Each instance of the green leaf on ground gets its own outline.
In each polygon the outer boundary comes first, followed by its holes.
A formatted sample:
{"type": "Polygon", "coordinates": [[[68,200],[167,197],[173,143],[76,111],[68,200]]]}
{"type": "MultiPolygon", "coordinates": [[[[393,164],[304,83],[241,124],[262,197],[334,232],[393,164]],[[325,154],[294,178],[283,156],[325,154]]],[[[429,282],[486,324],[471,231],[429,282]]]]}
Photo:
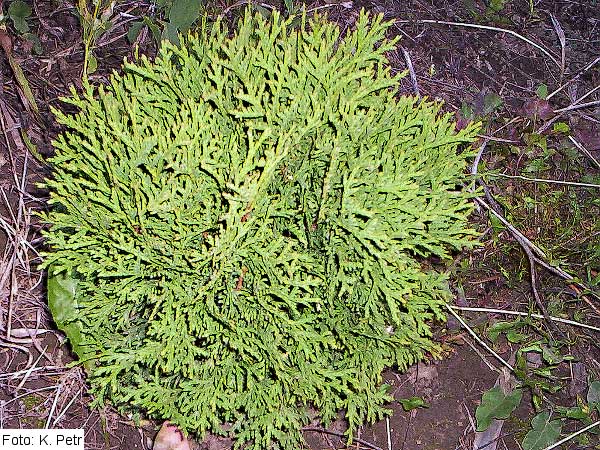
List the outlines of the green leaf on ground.
{"type": "Polygon", "coordinates": [[[179,30],[183,32],[187,31],[198,18],[200,15],[200,3],[196,0],[174,0],[169,12],[169,22],[179,30]]]}
{"type": "Polygon", "coordinates": [[[399,399],[398,401],[402,406],[405,411],[410,411],[419,407],[428,408],[429,406],[424,400],[422,397],[409,397],[411,398],[403,399],[399,399]]]}
{"type": "Polygon", "coordinates": [[[496,342],[500,334],[507,331],[507,339],[510,332],[512,331],[512,338],[520,334],[515,331],[523,326],[523,324],[519,319],[515,321],[507,322],[499,322],[495,323],[489,327],[487,331],[488,337],[492,342],[496,342]]]}
{"type": "Polygon", "coordinates": [[[539,98],[543,100],[544,100],[547,98],[548,94],[548,87],[546,84],[542,84],[536,89],[536,93],[539,98]]]}
{"type": "Polygon", "coordinates": [[[130,24],[127,34],[128,41],[133,44],[139,35],[144,25],[144,21],[135,21],[130,24]]]}
{"type": "Polygon", "coordinates": [[[8,15],[13,22],[14,27],[16,31],[22,34],[29,32],[29,27],[26,21],[26,19],[30,17],[32,12],[31,8],[28,4],[21,0],[15,0],[9,5],[8,10],[8,15]]]}
{"type": "Polygon", "coordinates": [[[493,419],[505,419],[509,417],[512,412],[520,403],[522,396],[522,391],[518,389],[508,394],[504,394],[499,386],[495,386],[483,394],[481,403],[476,411],[477,432],[485,431],[490,425],[493,419]]]}
{"type": "Polygon", "coordinates": [[[582,420],[589,419],[589,411],[580,406],[572,407],[566,407],[556,406],[555,412],[567,418],[577,420],[582,420]]]}
{"type": "Polygon", "coordinates": [[[49,270],[47,286],[49,308],[55,321],[59,328],[68,322],[76,319],[76,304],[75,300],[77,281],[64,272],[56,273],[51,267],[49,270]]]}
{"type": "Polygon", "coordinates": [[[590,383],[588,393],[586,399],[588,403],[592,408],[595,407],[600,413],[600,381],[594,381],[590,383]]]}
{"type": "Polygon", "coordinates": [[[77,320],[77,303],[76,299],[77,287],[77,281],[69,274],[65,272],[55,272],[51,266],[48,271],[47,291],[49,308],[53,318],[57,326],[67,337],[75,354],[83,361],[85,367],[89,369],[89,365],[84,362],[88,358],[88,353],[82,345],[81,324],[77,320]]]}
{"type": "Polygon", "coordinates": [[[541,450],[553,444],[559,438],[561,431],[561,424],[560,420],[550,420],[550,413],[546,411],[543,411],[532,419],[532,428],[526,435],[523,441],[522,446],[524,450],[541,450]]]}
{"type": "Polygon", "coordinates": [[[568,124],[564,122],[556,122],[553,126],[553,132],[563,134],[567,134],[570,132],[570,128],[568,124]]]}
{"type": "Polygon", "coordinates": [[[506,336],[507,340],[512,343],[518,343],[522,342],[526,340],[528,336],[522,333],[520,333],[513,329],[514,330],[511,330],[507,331],[506,336]]]}
{"type": "Polygon", "coordinates": [[[493,92],[489,92],[484,95],[483,101],[483,114],[486,115],[490,114],[499,108],[503,103],[501,97],[497,94],[493,92]]]}

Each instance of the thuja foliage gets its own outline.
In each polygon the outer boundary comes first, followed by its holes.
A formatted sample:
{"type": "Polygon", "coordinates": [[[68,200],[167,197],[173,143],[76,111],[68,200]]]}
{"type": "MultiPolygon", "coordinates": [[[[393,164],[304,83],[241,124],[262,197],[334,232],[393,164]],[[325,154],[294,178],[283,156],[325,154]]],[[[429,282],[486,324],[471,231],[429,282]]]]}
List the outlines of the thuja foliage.
{"type": "Polygon", "coordinates": [[[380,373],[389,366],[405,367],[439,348],[431,341],[430,319],[443,317],[441,307],[448,297],[446,276],[423,266],[425,257],[447,258],[452,251],[469,244],[469,196],[461,190],[467,153],[460,154],[458,147],[473,140],[474,127],[456,132],[450,117],[439,113],[439,104],[396,95],[399,77],[390,75],[384,54],[395,47],[383,38],[388,24],[362,13],[354,31],[341,38],[338,27],[321,18],[303,19],[299,29],[275,15],[270,21],[247,14],[232,35],[218,22],[205,35],[189,37],[181,48],[165,43],[157,60],[124,64],[124,75],[115,75],[107,87],[87,88],[65,101],[79,109],[77,114],[55,113],[67,130],[55,140],[54,175],[47,183],[51,192],[46,266],[51,268],[50,279],[75,283],[67,315],[59,319],[76,343],[75,349],[88,368],[91,390],[98,404],[110,403],[127,410],[138,410],[156,418],[168,418],[187,431],[201,435],[207,431],[235,436],[237,447],[295,449],[300,446],[302,426],[317,418],[326,425],[343,410],[353,432],[359,424],[382,417],[389,398],[380,373]]]}

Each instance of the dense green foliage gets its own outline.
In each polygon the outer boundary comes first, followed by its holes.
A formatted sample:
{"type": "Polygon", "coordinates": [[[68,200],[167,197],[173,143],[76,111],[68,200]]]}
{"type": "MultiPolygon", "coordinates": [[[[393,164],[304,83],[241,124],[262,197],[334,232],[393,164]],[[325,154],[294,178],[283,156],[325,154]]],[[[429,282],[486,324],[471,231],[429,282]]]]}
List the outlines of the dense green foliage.
{"type": "Polygon", "coordinates": [[[88,361],[92,392],[100,404],[109,401],[122,408],[143,410],[153,417],[170,419],[187,431],[231,434],[251,448],[299,448],[301,427],[317,412],[325,424],[344,409],[352,431],[364,421],[381,417],[388,397],[380,381],[384,367],[405,367],[438,348],[430,339],[429,320],[444,317],[440,309],[448,295],[445,275],[424,268],[419,261],[428,256],[448,257],[450,251],[468,245],[468,195],[461,191],[466,154],[457,154],[459,144],[472,141],[474,128],[455,132],[450,116],[439,115],[439,105],[397,95],[398,78],[390,75],[384,55],[395,43],[382,40],[388,25],[362,14],[354,30],[342,39],[338,28],[322,19],[306,20],[298,31],[276,16],[268,22],[248,14],[231,39],[219,22],[204,36],[192,37],[180,48],[166,44],[155,62],[126,63],[123,76],[115,76],[109,85],[66,100],[81,111],[75,115],[56,114],[68,130],[55,141],[54,178],[48,181],[53,208],[45,218],[52,226],[46,237],[52,250],[45,258],[53,273],[66,273],[77,281],[74,298],[78,356],[88,361]]]}

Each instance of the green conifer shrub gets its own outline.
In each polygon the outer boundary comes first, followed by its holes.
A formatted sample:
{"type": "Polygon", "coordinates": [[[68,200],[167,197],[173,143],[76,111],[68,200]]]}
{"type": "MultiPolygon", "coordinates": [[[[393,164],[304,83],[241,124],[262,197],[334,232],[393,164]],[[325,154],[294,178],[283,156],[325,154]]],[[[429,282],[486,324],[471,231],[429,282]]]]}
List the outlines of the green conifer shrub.
{"type": "Polygon", "coordinates": [[[425,257],[446,258],[469,243],[469,196],[461,187],[468,152],[460,153],[457,147],[474,139],[473,126],[457,132],[449,115],[440,115],[438,104],[397,95],[398,76],[391,76],[384,53],[395,47],[383,38],[388,24],[362,13],[354,30],[341,39],[338,27],[320,18],[304,19],[299,30],[276,15],[269,21],[247,14],[232,38],[219,22],[205,35],[190,37],[181,48],[165,43],[157,60],[125,64],[123,75],[114,75],[108,87],[90,88],[66,101],[79,109],[78,114],[55,113],[67,130],[55,140],[54,177],[48,180],[52,209],[44,218],[52,226],[48,232],[49,302],[58,325],[65,330],[88,371],[91,390],[98,404],[110,402],[120,408],[170,420],[187,431],[201,435],[207,431],[235,436],[237,449],[298,449],[302,442],[300,430],[317,413],[325,425],[343,410],[353,432],[359,424],[381,417],[390,398],[381,382],[383,369],[394,366],[403,369],[439,347],[431,340],[430,319],[443,319],[441,307],[448,298],[446,275],[422,266],[425,257]]]}

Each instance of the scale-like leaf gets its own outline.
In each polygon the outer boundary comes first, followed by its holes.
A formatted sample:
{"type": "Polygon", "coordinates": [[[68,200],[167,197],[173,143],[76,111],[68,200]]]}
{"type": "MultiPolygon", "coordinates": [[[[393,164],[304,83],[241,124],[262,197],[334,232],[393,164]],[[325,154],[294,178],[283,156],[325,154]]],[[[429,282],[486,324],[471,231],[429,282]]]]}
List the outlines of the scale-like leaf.
{"type": "MultiPolygon", "coordinates": [[[[313,420],[305,407],[312,404],[325,424],[345,410],[351,434],[361,424],[389,413],[384,404],[392,400],[380,379],[383,369],[394,366],[405,368],[440,348],[431,338],[430,320],[443,319],[442,308],[450,296],[446,275],[427,268],[422,257],[449,258],[455,250],[472,245],[467,219],[472,207],[464,173],[472,152],[461,147],[474,141],[476,125],[457,131],[449,116],[440,113],[440,104],[398,95],[398,77],[383,69],[395,44],[384,40],[388,24],[361,13],[352,31],[342,34],[337,26],[318,17],[281,18],[275,10],[268,20],[248,12],[233,33],[218,19],[206,32],[182,39],[181,47],[165,42],[153,63],[142,57],[96,90],[86,84],[83,92],[66,100],[77,114],[55,113],[66,131],[56,138],[52,177],[47,181],[52,208],[45,218],[48,223],[46,265],[72,268],[76,286],[52,279],[53,313],[90,369],[90,391],[99,406],[109,402],[124,410],[146,411],[153,418],[168,419],[185,433],[235,433],[236,448],[293,450],[302,447],[301,427],[313,420]]],[[[177,0],[170,9],[170,38],[195,17],[197,1],[177,0]]]]}

